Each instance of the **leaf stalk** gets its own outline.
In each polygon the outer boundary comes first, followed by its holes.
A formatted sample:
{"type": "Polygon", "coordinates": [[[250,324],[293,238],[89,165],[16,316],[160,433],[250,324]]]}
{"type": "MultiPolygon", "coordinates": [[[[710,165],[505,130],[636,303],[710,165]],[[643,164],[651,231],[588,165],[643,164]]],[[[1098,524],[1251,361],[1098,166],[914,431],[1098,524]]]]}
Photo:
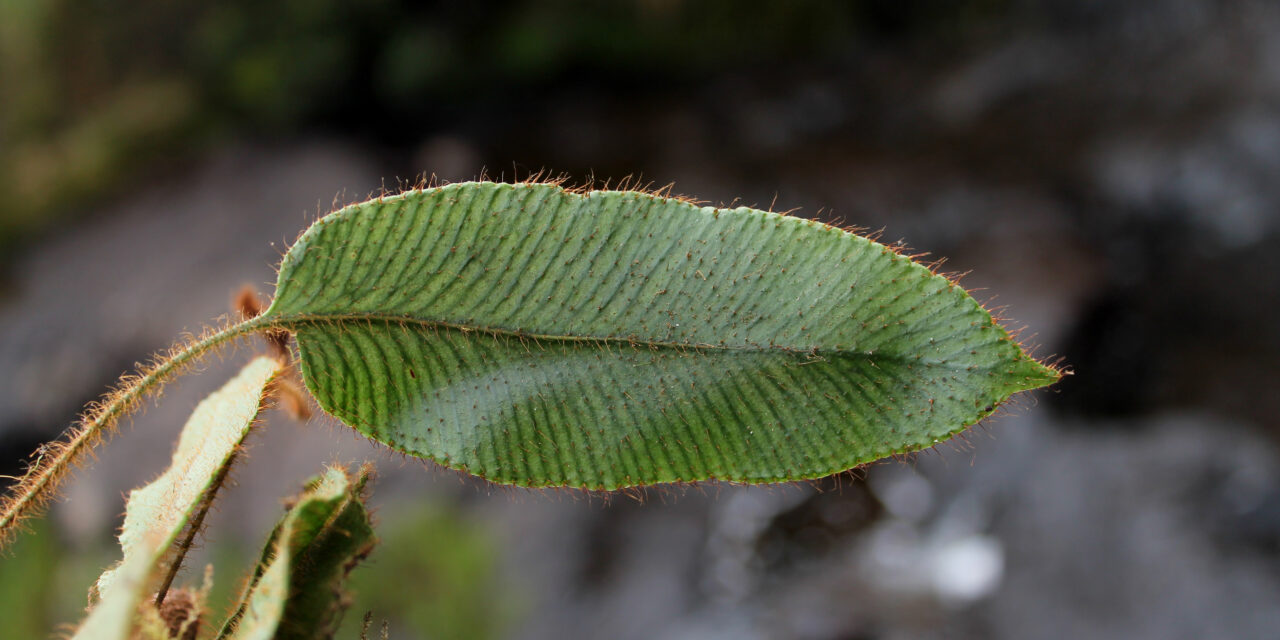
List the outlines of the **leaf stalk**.
{"type": "Polygon", "coordinates": [[[148,395],[158,392],[165,382],[177,373],[199,361],[204,355],[246,335],[269,328],[270,320],[261,316],[214,330],[207,330],[201,335],[157,355],[152,363],[122,377],[116,387],[90,406],[74,426],[68,429],[64,438],[42,445],[33,456],[36,460],[0,502],[0,549],[13,538],[23,520],[36,514],[52,499],[68,472],[95,448],[123,417],[129,415],[148,395]]]}

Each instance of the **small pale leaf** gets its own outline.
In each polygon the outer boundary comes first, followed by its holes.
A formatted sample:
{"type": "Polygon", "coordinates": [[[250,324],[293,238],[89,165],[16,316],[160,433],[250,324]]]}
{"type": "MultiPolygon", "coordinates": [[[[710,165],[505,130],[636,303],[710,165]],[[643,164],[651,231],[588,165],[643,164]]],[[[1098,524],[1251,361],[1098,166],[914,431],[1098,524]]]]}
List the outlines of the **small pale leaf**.
{"type": "Polygon", "coordinates": [[[101,575],[97,584],[98,602],[74,637],[85,640],[112,640],[128,638],[137,619],[135,614],[139,606],[157,587],[166,570],[173,543],[203,499],[206,493],[221,475],[258,414],[267,385],[280,369],[280,363],[273,358],[260,357],[251,362],[233,379],[198,405],[183,430],[169,468],[155,481],[130,493],[120,540],[124,556],[120,564],[101,575]]]}

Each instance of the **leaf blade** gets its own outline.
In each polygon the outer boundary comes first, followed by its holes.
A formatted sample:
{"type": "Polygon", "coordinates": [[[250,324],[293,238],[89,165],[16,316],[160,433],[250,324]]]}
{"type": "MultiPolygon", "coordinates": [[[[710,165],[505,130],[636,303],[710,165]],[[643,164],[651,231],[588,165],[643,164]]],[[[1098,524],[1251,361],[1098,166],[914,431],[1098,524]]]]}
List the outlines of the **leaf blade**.
{"type": "Polygon", "coordinates": [[[1013,393],[1050,383],[1058,374],[1029,358],[963,289],[883,246],[833,227],[752,209],[718,210],[635,192],[572,193],[551,185],[467,183],[358,204],[324,218],[306,232],[282,262],[276,299],[266,314],[297,333],[305,381],[323,408],[369,436],[404,451],[512,485],[603,488],[716,478],[750,481],[779,481],[827,475],[894,452],[929,446],[978,420],[1013,393]],[[697,388],[696,376],[725,378],[724,367],[737,380],[635,412],[648,394],[677,396],[676,378],[697,388]],[[509,389],[506,394],[477,394],[442,381],[446,371],[474,377],[484,372],[509,389]],[[548,348],[560,354],[548,362],[554,381],[537,371],[514,377],[512,368],[535,366],[548,348]],[[627,351],[663,354],[647,373],[624,355],[627,351]],[[475,446],[452,446],[437,430],[453,433],[455,442],[480,439],[475,446]],[[790,461],[770,460],[770,451],[789,451],[790,461]],[[757,430],[768,447],[749,442],[757,430]],[[698,443],[692,419],[707,436],[698,443]]]}

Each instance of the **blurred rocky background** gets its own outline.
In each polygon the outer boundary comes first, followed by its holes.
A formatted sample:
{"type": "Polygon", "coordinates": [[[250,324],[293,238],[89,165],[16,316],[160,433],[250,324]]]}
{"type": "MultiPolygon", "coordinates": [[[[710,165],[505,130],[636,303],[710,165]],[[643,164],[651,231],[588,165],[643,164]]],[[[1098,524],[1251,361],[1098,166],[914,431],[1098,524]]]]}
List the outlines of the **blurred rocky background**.
{"type": "MultiPolygon", "coordinates": [[[[11,0],[0,5],[0,474],[20,474],[25,457],[134,362],[227,311],[230,294],[247,282],[269,295],[279,253],[310,220],[340,204],[432,175],[441,179],[524,178],[544,169],[578,183],[632,178],[715,203],[737,201],[867,228],[935,257],[1005,315],[1041,357],[1061,356],[1075,375],[935,450],[823,482],[762,489],[713,485],[609,498],[497,488],[385,452],[323,417],[302,425],[272,413],[215,514],[196,565],[215,563],[219,599],[230,597],[288,495],[325,462],[375,460],[382,473],[374,493],[384,545],[352,578],[357,593],[344,638],[354,638],[364,610],[402,639],[802,639],[1273,638],[1280,626],[1280,4],[1264,0],[868,0],[863,2],[683,0],[410,3],[398,0],[204,3],[11,0]]],[[[160,472],[187,412],[253,351],[250,344],[175,386],[84,469],[48,518],[0,563],[0,617],[13,637],[37,637],[79,618],[90,579],[111,560],[124,492],[160,472]]]]}

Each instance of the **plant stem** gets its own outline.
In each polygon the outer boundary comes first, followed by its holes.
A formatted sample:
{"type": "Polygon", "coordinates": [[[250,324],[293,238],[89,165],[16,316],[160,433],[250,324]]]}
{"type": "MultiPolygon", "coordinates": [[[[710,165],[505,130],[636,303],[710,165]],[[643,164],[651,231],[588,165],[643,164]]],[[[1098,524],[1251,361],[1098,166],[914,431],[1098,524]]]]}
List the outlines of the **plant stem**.
{"type": "Polygon", "coordinates": [[[240,337],[266,328],[269,322],[261,316],[214,331],[208,331],[200,337],[178,345],[158,356],[152,365],[140,368],[137,372],[123,376],[118,386],[93,405],[69,431],[66,439],[41,445],[38,459],[0,502],[0,547],[12,538],[20,521],[32,515],[48,502],[69,470],[95,447],[123,416],[127,415],[149,394],[155,391],[174,374],[197,361],[210,351],[240,337]]]}

